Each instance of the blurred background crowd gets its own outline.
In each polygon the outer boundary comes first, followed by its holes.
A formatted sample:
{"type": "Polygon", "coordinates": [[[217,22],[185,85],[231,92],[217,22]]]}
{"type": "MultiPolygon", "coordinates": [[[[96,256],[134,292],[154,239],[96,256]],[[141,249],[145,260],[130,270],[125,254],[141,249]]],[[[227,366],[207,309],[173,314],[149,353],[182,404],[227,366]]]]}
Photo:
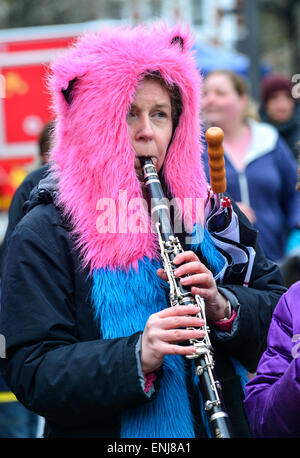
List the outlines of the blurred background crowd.
{"type": "MultiPolygon", "coordinates": [[[[5,245],[8,235],[22,215],[21,205],[29,188],[34,185],[47,168],[52,122],[50,100],[46,85],[47,66],[49,62],[73,42],[82,32],[99,30],[108,25],[149,23],[158,19],[171,23],[188,23],[195,35],[195,56],[199,70],[203,76],[203,110],[204,130],[210,125],[217,125],[225,131],[224,143],[228,192],[237,202],[259,232],[259,238],[267,256],[280,265],[286,287],[300,279],[300,193],[295,191],[300,134],[300,30],[298,26],[300,19],[300,0],[160,0],[87,0],[80,2],[73,0],[0,0],[0,229],[1,261],[5,253],[5,245]]],[[[37,437],[40,433],[41,419],[26,411],[6,389],[4,382],[0,382],[0,437],[37,437]]],[[[204,158],[207,175],[209,180],[208,160],[204,158]]]]}

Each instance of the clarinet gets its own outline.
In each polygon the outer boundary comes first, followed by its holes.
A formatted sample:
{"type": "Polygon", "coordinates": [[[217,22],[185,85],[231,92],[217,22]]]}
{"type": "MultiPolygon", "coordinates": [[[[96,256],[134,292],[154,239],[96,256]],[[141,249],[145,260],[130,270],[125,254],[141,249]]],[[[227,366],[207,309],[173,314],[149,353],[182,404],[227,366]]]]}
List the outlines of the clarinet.
{"type": "Polygon", "coordinates": [[[225,410],[220,391],[221,387],[214,374],[214,362],[212,354],[212,348],[208,334],[209,330],[206,323],[205,306],[205,302],[199,295],[193,296],[189,288],[184,287],[174,275],[175,266],[173,260],[177,254],[184,251],[179,240],[175,235],[169,215],[169,208],[166,201],[156,169],[150,157],[139,157],[143,171],[144,181],[151,203],[151,218],[156,227],[163,265],[168,278],[170,289],[170,305],[173,306],[179,305],[184,306],[192,304],[199,306],[200,312],[196,315],[204,321],[204,325],[205,337],[201,340],[191,339],[190,343],[195,346],[196,350],[194,355],[187,355],[186,358],[197,360],[195,372],[199,378],[204,397],[204,407],[211,423],[215,438],[231,438],[230,427],[228,415],[225,410]]]}

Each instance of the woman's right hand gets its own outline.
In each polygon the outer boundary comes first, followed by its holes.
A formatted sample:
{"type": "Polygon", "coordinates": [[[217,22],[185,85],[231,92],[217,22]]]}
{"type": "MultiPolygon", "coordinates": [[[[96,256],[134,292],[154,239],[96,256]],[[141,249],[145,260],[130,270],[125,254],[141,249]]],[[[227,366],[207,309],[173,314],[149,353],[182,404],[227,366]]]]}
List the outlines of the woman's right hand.
{"type": "Polygon", "coordinates": [[[191,355],[195,353],[195,346],[191,345],[183,346],[177,345],[181,342],[188,341],[191,339],[200,339],[204,337],[204,331],[198,329],[204,325],[204,321],[196,316],[199,311],[199,307],[192,305],[186,306],[176,306],[167,308],[151,315],[148,320],[142,335],[141,358],[142,371],[146,374],[155,370],[159,369],[163,362],[164,356],[169,354],[180,355],[191,355]],[[188,329],[190,326],[196,329],[188,329]]]}

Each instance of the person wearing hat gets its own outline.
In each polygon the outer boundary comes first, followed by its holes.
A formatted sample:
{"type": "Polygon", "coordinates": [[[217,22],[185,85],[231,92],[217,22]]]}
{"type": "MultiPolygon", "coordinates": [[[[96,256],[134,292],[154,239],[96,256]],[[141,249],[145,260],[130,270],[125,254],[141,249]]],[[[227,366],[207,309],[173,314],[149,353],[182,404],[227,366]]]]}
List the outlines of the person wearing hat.
{"type": "Polygon", "coordinates": [[[292,151],[297,160],[298,152],[297,143],[300,138],[300,106],[292,94],[292,90],[293,86],[290,80],[286,77],[282,75],[274,75],[272,74],[265,77],[262,82],[261,89],[261,106],[259,112],[262,121],[272,124],[278,131],[280,135],[286,142],[292,151]]]}

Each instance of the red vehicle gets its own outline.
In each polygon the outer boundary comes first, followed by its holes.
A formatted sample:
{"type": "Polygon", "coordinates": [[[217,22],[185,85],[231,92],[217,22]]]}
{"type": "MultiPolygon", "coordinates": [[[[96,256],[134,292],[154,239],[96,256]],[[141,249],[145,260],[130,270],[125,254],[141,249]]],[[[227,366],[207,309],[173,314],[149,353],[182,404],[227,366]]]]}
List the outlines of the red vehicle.
{"type": "Polygon", "coordinates": [[[77,36],[85,31],[98,30],[103,22],[96,21],[87,23],[77,24],[10,29],[0,31],[0,211],[7,210],[14,192],[17,187],[38,159],[38,141],[39,135],[45,123],[51,119],[50,99],[46,84],[47,69],[50,62],[60,53],[68,47],[77,36]]]}

